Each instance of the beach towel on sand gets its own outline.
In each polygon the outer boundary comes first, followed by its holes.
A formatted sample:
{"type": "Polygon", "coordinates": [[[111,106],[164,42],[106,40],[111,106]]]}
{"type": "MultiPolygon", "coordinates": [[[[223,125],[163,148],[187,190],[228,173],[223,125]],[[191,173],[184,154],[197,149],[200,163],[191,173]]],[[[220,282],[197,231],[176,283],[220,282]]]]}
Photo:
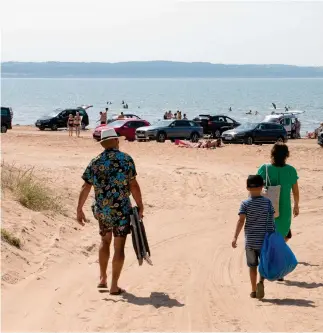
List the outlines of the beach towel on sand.
{"type": "Polygon", "coordinates": [[[260,256],[259,272],[261,276],[270,281],[274,281],[282,278],[293,271],[296,267],[298,263],[296,258],[294,254],[290,248],[285,242],[283,236],[279,233],[275,231],[271,233],[266,233],[260,256]]]}

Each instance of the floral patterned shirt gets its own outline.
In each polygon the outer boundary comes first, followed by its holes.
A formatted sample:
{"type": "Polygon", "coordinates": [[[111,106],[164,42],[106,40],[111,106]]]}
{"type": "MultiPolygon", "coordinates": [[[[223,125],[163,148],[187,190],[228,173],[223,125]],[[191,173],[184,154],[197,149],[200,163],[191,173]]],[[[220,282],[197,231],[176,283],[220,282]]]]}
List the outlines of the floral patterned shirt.
{"type": "Polygon", "coordinates": [[[131,212],[130,191],[130,181],[136,177],[136,171],[133,159],[125,153],[121,152],[117,149],[108,149],[92,160],[86,169],[82,177],[86,183],[93,185],[95,194],[94,217],[108,226],[121,226],[129,223],[129,217],[131,212]]]}

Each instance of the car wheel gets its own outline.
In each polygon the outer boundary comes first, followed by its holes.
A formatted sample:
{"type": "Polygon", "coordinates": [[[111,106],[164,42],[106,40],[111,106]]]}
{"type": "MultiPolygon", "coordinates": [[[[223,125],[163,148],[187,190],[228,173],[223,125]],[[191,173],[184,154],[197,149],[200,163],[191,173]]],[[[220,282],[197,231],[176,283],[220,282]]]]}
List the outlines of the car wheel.
{"type": "Polygon", "coordinates": [[[7,126],[5,125],[1,125],[1,133],[6,133],[7,131],[7,126]]]}
{"type": "Polygon", "coordinates": [[[291,139],[296,139],[296,132],[291,132],[291,139]]]}
{"type": "Polygon", "coordinates": [[[251,145],[255,142],[254,141],[252,137],[249,137],[245,140],[246,144],[251,145]]]}
{"type": "Polygon", "coordinates": [[[57,125],[55,124],[54,123],[51,127],[52,132],[53,131],[57,131],[58,129],[57,125]]]}
{"type": "Polygon", "coordinates": [[[85,123],[81,123],[81,129],[84,130],[85,130],[86,126],[85,123]]]}
{"type": "Polygon", "coordinates": [[[199,138],[199,134],[195,132],[193,133],[192,133],[190,138],[192,142],[198,142],[199,138]]]}
{"type": "Polygon", "coordinates": [[[161,142],[162,143],[166,141],[166,133],[162,132],[159,132],[157,135],[157,142],[161,142]]]}
{"type": "Polygon", "coordinates": [[[39,127],[39,130],[44,131],[45,129],[45,127],[41,127],[43,126],[39,127]]]}
{"type": "Polygon", "coordinates": [[[284,142],[284,138],[282,137],[278,137],[277,140],[277,142],[282,142],[283,143],[284,142]]]}

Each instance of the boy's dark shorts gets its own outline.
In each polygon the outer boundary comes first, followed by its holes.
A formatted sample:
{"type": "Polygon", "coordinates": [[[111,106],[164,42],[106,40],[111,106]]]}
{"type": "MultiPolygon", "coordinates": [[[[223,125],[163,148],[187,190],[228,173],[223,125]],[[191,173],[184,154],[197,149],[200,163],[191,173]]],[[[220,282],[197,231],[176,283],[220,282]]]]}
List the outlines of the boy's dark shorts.
{"type": "Polygon", "coordinates": [[[246,248],[246,255],[247,263],[248,267],[256,267],[259,265],[259,261],[261,250],[255,249],[246,248]]]}
{"type": "Polygon", "coordinates": [[[286,236],[287,239],[291,239],[292,237],[292,233],[290,228],[289,231],[287,235],[286,236]]]}

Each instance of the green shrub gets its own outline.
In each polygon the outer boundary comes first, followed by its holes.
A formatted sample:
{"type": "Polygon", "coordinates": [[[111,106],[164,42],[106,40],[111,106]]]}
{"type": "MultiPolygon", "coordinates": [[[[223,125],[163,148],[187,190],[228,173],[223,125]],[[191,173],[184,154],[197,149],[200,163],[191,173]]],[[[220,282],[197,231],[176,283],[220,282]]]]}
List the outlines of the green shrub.
{"type": "Polygon", "coordinates": [[[47,185],[46,181],[37,178],[33,168],[21,168],[14,165],[9,165],[3,162],[1,166],[2,168],[2,189],[10,189],[20,204],[29,209],[36,211],[48,210],[59,213],[63,213],[64,211],[60,198],[57,196],[53,195],[52,191],[47,185]]]}
{"type": "Polygon", "coordinates": [[[20,239],[14,236],[8,231],[5,229],[1,228],[1,239],[11,245],[14,246],[19,249],[21,248],[21,243],[20,239]]]}

